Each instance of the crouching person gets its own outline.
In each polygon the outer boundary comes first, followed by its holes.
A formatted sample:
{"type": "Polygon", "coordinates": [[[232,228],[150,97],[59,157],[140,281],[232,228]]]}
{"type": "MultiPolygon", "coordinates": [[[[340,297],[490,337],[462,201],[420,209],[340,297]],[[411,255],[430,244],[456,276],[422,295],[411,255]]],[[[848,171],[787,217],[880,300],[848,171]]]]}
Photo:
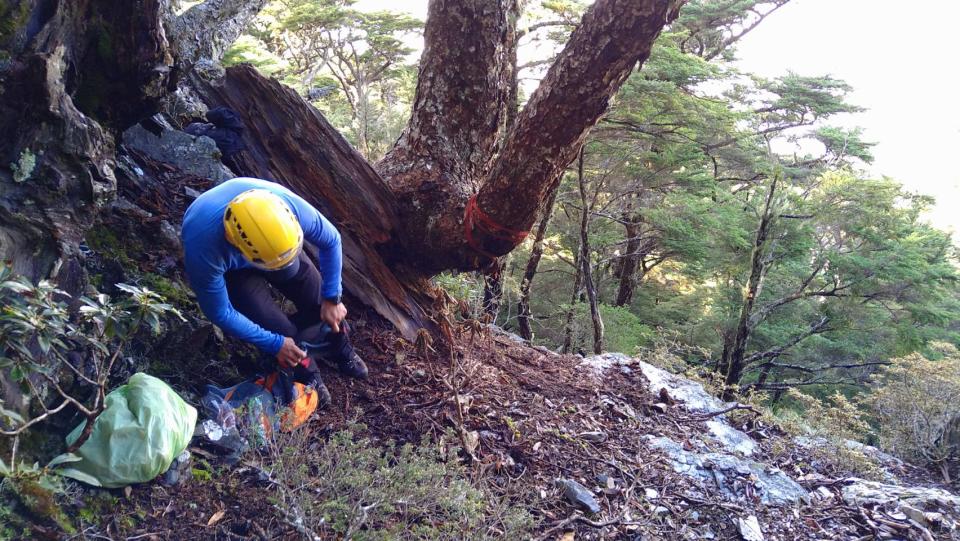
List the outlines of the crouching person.
{"type": "Polygon", "coordinates": [[[204,315],[226,332],[253,345],[275,359],[281,369],[292,370],[296,381],[312,386],[318,391],[321,406],[329,402],[329,394],[320,377],[315,361],[319,356],[350,377],[367,378],[367,368],[350,343],[345,307],[341,301],[341,276],[342,258],[340,234],[334,226],[312,206],[289,190],[275,183],[253,178],[235,178],[219,185],[200,195],[186,211],[181,229],[187,277],[204,315]],[[296,314],[288,316],[275,301],[269,285],[296,305],[296,314]],[[305,241],[317,248],[316,262],[303,250],[305,241]]]}

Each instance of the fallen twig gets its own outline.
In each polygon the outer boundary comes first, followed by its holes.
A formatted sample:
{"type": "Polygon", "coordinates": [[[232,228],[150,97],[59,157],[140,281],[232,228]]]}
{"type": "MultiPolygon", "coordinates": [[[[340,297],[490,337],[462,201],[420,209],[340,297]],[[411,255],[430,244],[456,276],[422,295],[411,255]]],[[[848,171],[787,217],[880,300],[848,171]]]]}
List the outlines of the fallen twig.
{"type": "Polygon", "coordinates": [[[600,528],[623,523],[624,514],[619,517],[602,522],[597,522],[589,520],[578,511],[575,511],[571,516],[559,522],[550,528],[546,530],[540,538],[540,541],[545,541],[550,538],[555,533],[576,522],[580,522],[585,524],[594,528],[600,528]]]}
{"type": "Polygon", "coordinates": [[[725,409],[705,414],[694,415],[680,419],[681,422],[696,421],[701,421],[713,418],[737,410],[744,410],[749,411],[758,416],[762,415],[762,413],[751,406],[737,403],[732,406],[725,409]]]}

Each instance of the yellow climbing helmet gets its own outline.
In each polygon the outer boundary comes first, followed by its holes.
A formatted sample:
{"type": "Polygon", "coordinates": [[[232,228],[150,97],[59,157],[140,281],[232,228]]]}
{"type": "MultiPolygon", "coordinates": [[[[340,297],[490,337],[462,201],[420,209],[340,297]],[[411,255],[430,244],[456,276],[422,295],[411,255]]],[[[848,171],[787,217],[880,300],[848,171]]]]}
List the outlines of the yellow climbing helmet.
{"type": "Polygon", "coordinates": [[[285,267],[294,261],[300,253],[303,243],[303,231],[296,217],[286,202],[278,196],[264,189],[251,189],[240,194],[230,201],[223,216],[226,238],[231,244],[240,250],[244,257],[253,265],[264,270],[277,270],[285,267]]]}

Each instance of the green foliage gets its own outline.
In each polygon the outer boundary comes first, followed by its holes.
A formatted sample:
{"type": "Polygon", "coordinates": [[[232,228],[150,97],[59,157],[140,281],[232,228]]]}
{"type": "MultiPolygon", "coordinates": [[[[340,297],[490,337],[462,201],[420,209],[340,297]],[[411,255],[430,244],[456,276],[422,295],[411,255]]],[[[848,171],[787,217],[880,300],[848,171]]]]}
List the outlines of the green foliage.
{"type": "Polygon", "coordinates": [[[222,62],[227,67],[243,63],[251,64],[264,74],[270,76],[276,75],[287,67],[283,59],[267,50],[266,45],[254,36],[244,34],[237,39],[225,53],[222,62]]]}
{"type": "MultiPolygon", "coordinates": [[[[826,465],[843,474],[851,474],[868,479],[882,480],[881,468],[875,460],[862,451],[862,445],[858,442],[870,433],[871,429],[865,418],[865,413],[846,397],[838,392],[821,399],[791,388],[787,393],[783,405],[774,412],[760,403],[755,404],[770,422],[786,430],[790,437],[799,436],[807,441],[806,447],[813,460],[826,465]]],[[[793,444],[787,444],[783,450],[794,449],[793,444]]]]}
{"type": "Polygon", "coordinates": [[[605,345],[607,350],[631,354],[635,353],[638,349],[650,343],[654,337],[654,331],[642,322],[640,318],[625,308],[600,304],[600,313],[605,326],[605,345]]]}
{"type": "Polygon", "coordinates": [[[937,467],[946,481],[950,481],[950,464],[960,457],[960,352],[951,344],[939,344],[934,347],[940,355],[939,360],[930,360],[917,353],[897,359],[876,378],[876,389],[866,398],[878,419],[881,446],[906,459],[926,466],[937,467]]]}
{"type": "MultiPolygon", "coordinates": [[[[740,72],[730,63],[737,40],[787,0],[718,2],[693,0],[659,38],[643,68],[627,80],[610,110],[586,142],[584,168],[588,199],[590,260],[610,349],[633,353],[638,344],[649,355],[654,327],[690,348],[674,356],[697,367],[719,366],[725,350],[731,351],[744,310],[743,371],[735,382],[743,389],[778,391],[796,383],[827,404],[836,388],[852,396],[864,392],[866,379],[882,360],[925,349],[932,340],[960,341],[960,295],[956,251],[949,236],[924,224],[920,216],[932,200],[908,192],[890,178],[868,178],[859,168],[873,160],[873,143],[863,140],[862,130],[832,127],[829,123],[838,115],[861,110],[848,101],[852,87],[833,77],[790,73],[770,80],[740,72]],[[756,298],[746,296],[755,273],[756,298]],[[795,144],[797,154],[776,152],[795,144]],[[764,208],[771,188],[774,192],[769,210],[764,208]],[[761,225],[766,229],[757,246],[761,225]]],[[[571,336],[575,350],[590,350],[592,327],[583,291],[572,291],[580,242],[581,203],[574,174],[563,177],[530,301],[536,341],[555,349],[565,342],[567,314],[572,310],[571,336]]],[[[506,284],[517,283],[524,269],[525,247],[507,268],[506,284]]],[[[506,286],[504,306],[512,307],[516,291],[506,286]]],[[[497,319],[510,328],[511,309],[497,319]]]]}
{"type": "Polygon", "coordinates": [[[42,468],[37,464],[22,464],[12,473],[0,459],[0,539],[16,539],[32,537],[30,533],[36,524],[45,528],[55,528],[66,533],[75,533],[75,528],[61,505],[69,499],[68,482],[59,476],[51,473],[48,468],[42,468]]]}
{"type": "Polygon", "coordinates": [[[471,532],[471,539],[520,539],[529,536],[534,525],[533,518],[521,509],[512,507],[470,483],[453,447],[444,449],[425,441],[419,445],[382,444],[358,435],[364,427],[353,424],[348,429],[332,434],[325,443],[314,450],[309,442],[310,432],[304,429],[280,436],[272,449],[267,468],[277,481],[275,505],[289,520],[302,522],[305,531],[315,535],[363,540],[388,539],[461,539],[465,531],[471,532]]]}
{"type": "Polygon", "coordinates": [[[483,304],[484,284],[482,279],[474,275],[463,273],[453,273],[445,272],[433,277],[432,282],[442,289],[454,299],[464,304],[470,308],[471,313],[478,313],[483,304]]]}
{"type": "Polygon", "coordinates": [[[123,284],[116,284],[124,296],[116,301],[103,294],[77,298],[79,306],[75,313],[69,309],[70,296],[45,280],[34,284],[22,277],[16,277],[8,267],[0,265],[0,343],[4,344],[0,356],[0,369],[9,370],[10,379],[21,388],[26,403],[18,412],[3,407],[0,400],[0,426],[5,436],[14,438],[11,463],[4,475],[15,476],[20,468],[16,461],[17,441],[21,434],[36,423],[70,406],[79,410],[91,421],[101,411],[103,404],[99,397],[106,390],[118,358],[125,345],[141,328],[148,327],[156,334],[160,332],[162,317],[168,313],[181,318],[179,312],[150,290],[123,284]],[[30,419],[27,410],[40,412],[30,419]]]}
{"type": "Polygon", "coordinates": [[[367,157],[373,160],[382,156],[400,133],[406,120],[412,98],[415,72],[407,59],[414,51],[406,42],[407,38],[421,30],[423,23],[406,15],[387,11],[367,12],[354,9],[352,0],[275,0],[261,12],[255,25],[228,53],[227,62],[248,61],[301,92],[324,112],[367,157]]]}

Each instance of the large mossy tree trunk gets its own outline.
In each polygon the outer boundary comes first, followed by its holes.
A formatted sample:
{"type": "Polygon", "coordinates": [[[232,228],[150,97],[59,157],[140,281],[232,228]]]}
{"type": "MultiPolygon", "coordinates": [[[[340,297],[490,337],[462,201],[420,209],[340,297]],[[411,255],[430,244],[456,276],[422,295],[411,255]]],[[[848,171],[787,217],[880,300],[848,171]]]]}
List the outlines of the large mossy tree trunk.
{"type": "Polygon", "coordinates": [[[176,72],[212,105],[229,105],[240,113],[248,127],[245,138],[250,151],[241,164],[242,172],[287,184],[321,209],[343,231],[346,290],[391,321],[406,337],[413,338],[420,329],[433,327],[434,298],[427,278],[443,270],[482,270],[522,242],[567,167],[625,79],[647,57],[660,30],[677,15],[682,0],[599,0],[591,6],[540,86],[507,129],[518,9],[516,0],[431,0],[425,32],[425,43],[412,116],[396,147],[372,167],[306,102],[294,92],[246,67],[231,68],[219,82],[207,83],[188,72],[200,69],[265,2],[261,0],[210,0],[173,19],[159,0],[113,1],[24,0],[12,5],[28,22],[15,25],[17,38],[1,37],[13,60],[3,68],[4,93],[0,100],[0,158],[14,164],[26,150],[40,156],[28,180],[19,183],[7,167],[0,174],[5,189],[0,204],[0,255],[35,277],[46,275],[76,246],[98,202],[112,196],[116,133],[157,111],[160,101],[175,88],[176,72]],[[27,133],[8,137],[14,126],[27,126],[27,133]],[[169,19],[170,40],[164,32],[164,16],[169,19]],[[203,24],[189,25],[190,14],[203,24]]]}
{"type": "Polygon", "coordinates": [[[0,260],[9,261],[17,272],[35,278],[54,276],[67,289],[78,288],[77,248],[86,228],[93,222],[98,208],[111,199],[116,189],[116,142],[119,131],[158,110],[162,98],[173,88],[174,57],[163,28],[161,0],[19,0],[0,8],[0,55],[5,56],[0,66],[0,260]]]}

